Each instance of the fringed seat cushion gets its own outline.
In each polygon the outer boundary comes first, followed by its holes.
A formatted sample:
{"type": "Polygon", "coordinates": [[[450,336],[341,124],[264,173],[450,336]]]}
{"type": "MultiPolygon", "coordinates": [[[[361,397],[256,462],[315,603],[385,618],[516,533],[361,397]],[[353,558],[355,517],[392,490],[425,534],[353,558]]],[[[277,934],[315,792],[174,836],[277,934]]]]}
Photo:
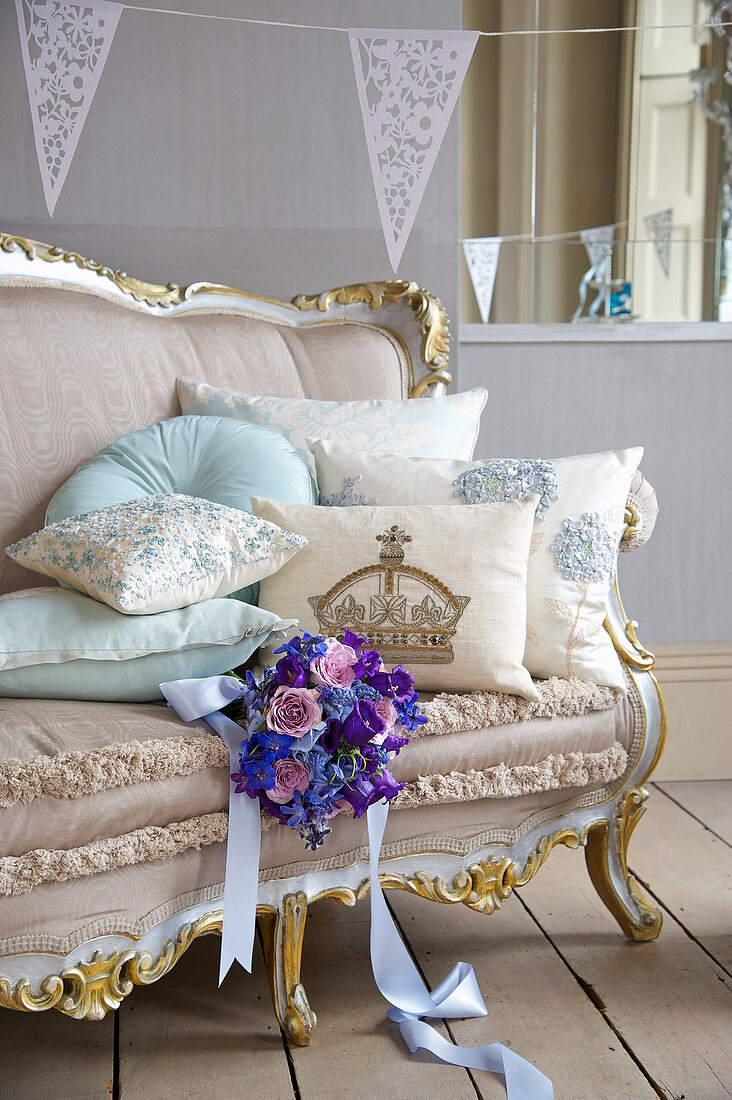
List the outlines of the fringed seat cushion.
{"type": "MultiPolygon", "coordinates": [[[[21,700],[2,700],[3,720],[0,732],[0,939],[6,938],[4,911],[9,902],[31,893],[43,899],[53,883],[84,878],[93,892],[90,877],[122,874],[121,869],[154,862],[158,867],[192,850],[223,846],[227,828],[228,762],[224,744],[201,722],[184,727],[171,710],[152,704],[116,704],[21,700]]],[[[538,702],[488,692],[437,696],[423,703],[429,720],[395,761],[394,774],[406,785],[393,804],[393,821],[393,843],[404,844],[428,831],[449,838],[449,821],[458,829],[453,841],[487,817],[496,828],[512,828],[547,798],[552,802],[616,779],[626,769],[633,722],[629,700],[618,701],[613,692],[580,681],[540,681],[538,702]],[[442,806],[439,826],[426,823],[431,807],[442,806]],[[490,815],[474,804],[491,799],[490,815]]],[[[266,819],[262,858],[263,873],[279,877],[290,868],[323,866],[364,845],[363,823],[344,816],[335,821],[333,833],[318,853],[306,853],[297,834],[266,819]]]]}

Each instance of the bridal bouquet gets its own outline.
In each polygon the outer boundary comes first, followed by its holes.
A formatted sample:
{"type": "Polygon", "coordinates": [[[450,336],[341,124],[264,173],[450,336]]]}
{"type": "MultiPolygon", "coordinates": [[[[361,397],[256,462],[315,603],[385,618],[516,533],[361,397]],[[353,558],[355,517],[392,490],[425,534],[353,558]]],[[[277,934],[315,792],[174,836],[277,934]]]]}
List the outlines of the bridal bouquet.
{"type": "Polygon", "coordinates": [[[401,788],[389,770],[390,761],[409,740],[405,735],[427,720],[420,712],[412,676],[399,665],[388,673],[377,651],[369,649],[367,641],[346,629],[343,641],[303,632],[274,652],[283,656],[257,678],[248,671],[238,720],[247,733],[241,744],[240,771],[232,775],[237,790],[259,800],[267,813],[297,830],[309,849],[320,847],[330,830],[329,821],[342,810],[351,807],[358,818],[372,802],[393,798],[401,788]]]}

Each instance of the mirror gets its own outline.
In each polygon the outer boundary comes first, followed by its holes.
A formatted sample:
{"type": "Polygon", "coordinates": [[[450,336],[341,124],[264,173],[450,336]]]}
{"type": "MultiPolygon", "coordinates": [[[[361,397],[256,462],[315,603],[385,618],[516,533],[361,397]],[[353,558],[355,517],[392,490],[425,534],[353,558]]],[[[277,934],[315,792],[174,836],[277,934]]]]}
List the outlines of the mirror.
{"type": "MultiPolygon", "coordinates": [[[[548,32],[574,28],[579,34],[528,33],[480,39],[463,90],[461,102],[461,238],[503,236],[490,318],[495,323],[716,321],[732,319],[732,28],[719,25],[732,20],[731,0],[464,0],[464,27],[491,31],[548,32]],[[614,224],[612,249],[600,248],[594,275],[580,231],[614,224]]],[[[461,320],[481,321],[466,264],[461,260],[461,320]]]]}

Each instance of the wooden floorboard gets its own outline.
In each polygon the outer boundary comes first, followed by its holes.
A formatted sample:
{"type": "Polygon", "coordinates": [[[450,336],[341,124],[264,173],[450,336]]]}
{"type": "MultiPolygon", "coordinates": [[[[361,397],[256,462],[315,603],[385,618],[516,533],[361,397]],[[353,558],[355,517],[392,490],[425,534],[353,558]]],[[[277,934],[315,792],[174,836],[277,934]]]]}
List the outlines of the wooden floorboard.
{"type": "Polygon", "coordinates": [[[114,1064],[113,1013],[98,1022],[77,1021],[52,1010],[40,1013],[17,1012],[0,1009],[0,1099],[7,1100],[104,1100],[111,1096],[114,1064]]]}
{"type": "MultiPolygon", "coordinates": [[[[667,1100],[718,1100],[732,1096],[732,979],[715,960],[730,966],[732,783],[664,783],[654,790],[631,842],[630,863],[667,911],[658,942],[629,944],[591,887],[581,852],[555,850],[534,880],[496,914],[486,918],[457,905],[439,905],[395,891],[387,897],[428,982],[434,985],[459,958],[473,963],[488,1007],[488,1018],[450,1023],[456,1041],[470,1045],[502,1040],[554,1079],[557,1100],[641,1100],[658,1095],[667,1100]]],[[[306,929],[302,978],[319,1021],[310,1049],[285,1048],[272,1009],[259,945],[253,977],[234,967],[221,990],[217,989],[219,938],[210,936],[196,942],[174,970],[158,984],[135,990],[119,1009],[119,1100],[258,1096],[262,1100],[372,1100],[438,1096],[453,1100],[498,1100],[505,1095],[501,1078],[442,1065],[408,1053],[374,984],[369,963],[367,901],[351,910],[325,901],[311,908],[306,929]]],[[[114,1076],[114,1019],[111,1013],[101,1024],[70,1020],[57,1012],[29,1013],[0,1012],[0,1100],[108,1100],[114,1076]]]]}
{"type": "Polygon", "coordinates": [[[732,845],[732,780],[700,780],[698,781],[673,781],[654,784],[663,792],[678,803],[727,843],[732,845]]]}
{"type": "MultiPolygon", "coordinates": [[[[522,891],[522,898],[562,956],[591,991],[648,1074],[656,1082],[663,1097],[692,1100],[719,1100],[732,1094],[732,981],[674,921],[667,918],[658,941],[637,944],[627,941],[593,889],[579,853],[561,849],[554,852],[541,872],[522,891]]],[[[571,1018],[556,1020],[557,1030],[571,1037],[575,1024],[571,1018]]],[[[633,838],[631,851],[641,844],[644,824],[642,820],[633,838]]],[[[586,1071],[591,1081],[594,1064],[588,1059],[586,1071]]]]}
{"type": "Polygon", "coordinates": [[[732,976],[732,849],[676,803],[659,792],[654,792],[647,802],[647,809],[630,844],[629,859],[632,870],[662,903],[732,976]]]}
{"type": "Polygon", "coordinates": [[[221,988],[217,989],[220,941],[217,935],[196,940],[171,973],[154,985],[135,990],[119,1009],[120,1100],[159,1100],[163,1097],[215,1098],[225,1100],[250,1096],[268,1100],[292,1100],[294,1093],[280,1030],[272,1009],[261,950],[255,945],[254,973],[250,976],[235,963],[221,988]]]}
{"type": "Polygon", "coordinates": [[[292,1057],[302,1100],[324,1100],[336,1095],[341,1100],[388,1097],[397,1100],[435,1096],[458,1100],[476,1100],[476,1091],[466,1070],[429,1061],[426,1056],[410,1056],[396,1027],[386,1016],[387,1005],[374,985],[369,958],[369,902],[361,901],[355,909],[347,909],[329,900],[313,906],[308,915],[302,974],[310,1003],[319,1019],[312,1045],[306,1049],[291,1048],[292,1057]]]}
{"type": "MultiPolygon", "coordinates": [[[[475,913],[460,905],[442,905],[394,891],[387,896],[431,986],[441,980],[458,959],[472,963],[488,1010],[488,1017],[451,1023],[456,1041],[468,1046],[500,1041],[525,1057],[552,1079],[557,1100],[608,1100],[615,1097],[653,1097],[657,1095],[524,908],[511,898],[501,911],[490,916],[475,913]]],[[[475,1074],[485,1098],[505,1097],[502,1079],[485,1072],[475,1074]]],[[[581,856],[577,870],[583,871],[581,856]]]]}

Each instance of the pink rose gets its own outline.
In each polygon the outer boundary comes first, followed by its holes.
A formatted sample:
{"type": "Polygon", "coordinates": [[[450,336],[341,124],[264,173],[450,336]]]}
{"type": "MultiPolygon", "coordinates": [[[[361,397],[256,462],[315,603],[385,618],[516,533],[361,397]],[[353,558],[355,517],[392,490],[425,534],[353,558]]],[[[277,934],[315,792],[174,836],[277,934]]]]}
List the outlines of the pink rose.
{"type": "Polygon", "coordinates": [[[314,690],[283,685],[274,691],[266,716],[266,726],[288,736],[299,738],[303,736],[322,721],[322,711],[317,701],[318,695],[314,690]]]}
{"type": "Polygon", "coordinates": [[[357,655],[351,646],[344,645],[334,638],[326,638],[327,652],[323,655],[315,658],[311,661],[310,668],[311,676],[315,683],[324,686],[350,687],[355,678],[353,667],[357,660],[357,655]]]}
{"type": "Polygon", "coordinates": [[[379,745],[383,743],[387,736],[392,733],[395,724],[398,716],[396,709],[392,701],[387,698],[383,698],[374,704],[375,709],[385,723],[385,728],[383,732],[379,734],[375,734],[371,739],[371,743],[379,745]]]}
{"type": "Polygon", "coordinates": [[[292,758],[277,759],[273,765],[276,777],[274,787],[264,792],[274,803],[283,804],[290,802],[295,791],[305,792],[310,780],[310,772],[307,765],[292,758]]]}

